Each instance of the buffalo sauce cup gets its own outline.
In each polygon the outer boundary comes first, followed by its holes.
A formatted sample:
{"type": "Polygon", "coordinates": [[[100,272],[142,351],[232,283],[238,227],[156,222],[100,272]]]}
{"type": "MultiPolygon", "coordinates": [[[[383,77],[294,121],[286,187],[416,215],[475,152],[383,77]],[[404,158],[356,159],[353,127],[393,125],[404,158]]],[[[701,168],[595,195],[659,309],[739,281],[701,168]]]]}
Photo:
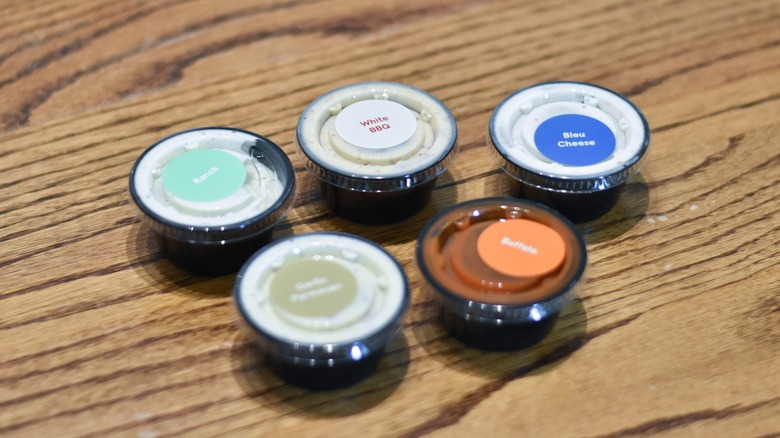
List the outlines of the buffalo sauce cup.
{"type": "Polygon", "coordinates": [[[424,91],[405,85],[389,82],[366,82],[347,86],[333,90],[314,100],[301,115],[297,126],[295,144],[305,167],[319,178],[321,190],[326,203],[335,214],[356,222],[374,224],[397,222],[413,215],[423,208],[430,197],[437,177],[444,171],[457,150],[457,131],[454,117],[443,103],[424,91]]]}
{"type": "Polygon", "coordinates": [[[470,346],[495,351],[520,349],[535,344],[550,332],[559,313],[582,283],[587,257],[583,239],[574,225],[558,213],[538,203],[506,197],[482,199],[459,204],[442,211],[425,225],[417,241],[416,254],[424,288],[438,305],[440,321],[453,336],[470,346]]]}
{"type": "Polygon", "coordinates": [[[129,186],[131,198],[142,213],[143,220],[153,231],[165,255],[175,264],[196,274],[215,275],[236,272],[250,255],[271,239],[274,225],[280,220],[293,204],[295,192],[295,180],[292,165],[284,152],[270,140],[250,132],[231,128],[214,127],[189,130],[172,135],[152,145],[136,161],[130,174],[129,186]]]}
{"type": "Polygon", "coordinates": [[[594,85],[574,82],[548,82],[522,89],[509,96],[495,109],[489,122],[488,139],[494,160],[509,175],[513,188],[513,195],[549,205],[576,222],[592,220],[602,216],[614,206],[628,178],[640,168],[649,143],[649,127],[643,115],[629,100],[614,92],[594,85]]]}
{"type": "Polygon", "coordinates": [[[408,281],[399,263],[381,247],[363,238],[343,233],[318,232],[299,235],[279,240],[258,251],[241,269],[234,287],[234,303],[241,330],[262,352],[270,369],[290,384],[314,390],[327,390],[351,385],[371,374],[377,366],[387,343],[396,335],[409,301],[408,281]]]}

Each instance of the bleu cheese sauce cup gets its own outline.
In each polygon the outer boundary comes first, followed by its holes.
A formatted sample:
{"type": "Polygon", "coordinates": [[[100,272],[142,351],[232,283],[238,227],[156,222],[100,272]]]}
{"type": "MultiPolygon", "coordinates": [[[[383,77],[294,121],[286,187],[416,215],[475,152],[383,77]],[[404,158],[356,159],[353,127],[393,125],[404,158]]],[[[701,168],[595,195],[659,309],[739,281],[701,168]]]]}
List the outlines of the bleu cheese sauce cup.
{"type": "Polygon", "coordinates": [[[174,134],[152,145],[136,161],[130,174],[129,187],[131,198],[141,212],[143,220],[153,231],[166,257],[177,266],[200,275],[217,275],[235,272],[259,248],[270,241],[274,227],[292,206],[295,195],[295,178],[291,162],[283,151],[271,141],[254,133],[232,128],[210,127],[189,130],[174,134]]]}
{"type": "Polygon", "coordinates": [[[446,168],[457,152],[457,130],[455,120],[448,108],[440,101],[424,91],[402,84],[390,82],[369,82],[350,85],[333,90],[314,100],[303,112],[298,122],[295,140],[297,150],[306,168],[319,178],[321,191],[325,202],[335,214],[358,223],[376,224],[397,222],[412,216],[424,207],[431,195],[436,179],[446,168]]]}
{"type": "Polygon", "coordinates": [[[294,236],[276,241],[260,250],[242,267],[234,287],[234,305],[241,329],[245,336],[256,344],[268,367],[288,383],[311,390],[329,390],[351,385],[365,378],[375,370],[386,346],[399,330],[401,320],[409,304],[409,284],[399,263],[381,247],[363,238],[343,233],[318,232],[294,236]]]}
{"type": "Polygon", "coordinates": [[[575,82],[550,82],[536,85],[520,90],[509,96],[495,109],[490,120],[487,139],[493,159],[508,175],[513,186],[513,195],[543,203],[561,212],[576,223],[595,219],[607,213],[615,204],[628,178],[640,169],[649,144],[649,129],[646,119],[636,106],[624,97],[610,90],[594,85],[575,82]]]}

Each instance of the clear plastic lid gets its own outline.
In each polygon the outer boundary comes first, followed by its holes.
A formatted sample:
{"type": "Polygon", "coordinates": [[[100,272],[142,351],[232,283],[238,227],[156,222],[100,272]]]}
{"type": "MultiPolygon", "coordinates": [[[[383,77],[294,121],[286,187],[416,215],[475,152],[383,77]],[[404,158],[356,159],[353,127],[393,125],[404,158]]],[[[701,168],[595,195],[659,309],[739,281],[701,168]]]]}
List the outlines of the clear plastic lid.
{"type": "Polygon", "coordinates": [[[343,233],[319,232],[294,236],[274,242],[260,250],[247,261],[239,273],[234,288],[234,302],[247,336],[266,351],[290,363],[302,363],[312,366],[331,366],[336,363],[360,361],[365,356],[381,350],[399,328],[400,321],[409,303],[409,286],[403,270],[397,261],[381,247],[363,238],[343,233]]]}
{"type": "Polygon", "coordinates": [[[129,185],[131,198],[145,215],[144,219],[153,230],[177,239],[203,243],[243,238],[262,232],[280,220],[293,204],[295,193],[295,179],[292,165],[285,153],[275,144],[262,136],[238,129],[221,127],[210,127],[189,130],[174,134],[152,145],[138,159],[131,170],[129,185]]]}
{"type": "Polygon", "coordinates": [[[584,281],[583,275],[587,264],[587,254],[583,238],[575,226],[557,212],[535,202],[506,197],[496,197],[465,202],[441,211],[424,226],[417,241],[416,255],[420,271],[434,292],[433,297],[439,304],[468,320],[520,322],[540,320],[561,310],[584,281]]]}
{"type": "Polygon", "coordinates": [[[553,191],[582,193],[603,190],[623,184],[642,164],[649,142],[649,127],[642,113],[626,98],[612,91],[590,84],[574,82],[550,82],[536,85],[520,90],[507,97],[494,111],[490,120],[487,138],[494,161],[510,175],[532,186],[553,191]]]}
{"type": "Polygon", "coordinates": [[[298,122],[295,141],[298,152],[306,168],[323,181],[342,188],[360,191],[388,191],[401,190],[428,182],[443,172],[457,151],[457,130],[455,120],[448,108],[440,101],[428,93],[410,86],[391,82],[367,82],[341,87],[316,98],[303,112],[298,122]]]}

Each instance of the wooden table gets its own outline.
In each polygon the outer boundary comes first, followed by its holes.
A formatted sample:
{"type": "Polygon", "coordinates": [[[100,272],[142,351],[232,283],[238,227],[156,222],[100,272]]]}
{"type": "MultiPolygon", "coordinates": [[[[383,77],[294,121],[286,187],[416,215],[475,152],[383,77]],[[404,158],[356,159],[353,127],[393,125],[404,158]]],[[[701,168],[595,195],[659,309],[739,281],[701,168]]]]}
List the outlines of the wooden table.
{"type": "Polygon", "coordinates": [[[85,1],[3,0],[0,4],[0,188],[0,435],[32,437],[51,436],[469,436],[778,436],[780,432],[780,203],[780,4],[776,1],[465,1],[238,1],[172,0],[85,1]],[[294,162],[301,185],[297,203],[276,233],[278,237],[318,230],[353,232],[381,243],[401,261],[411,279],[413,302],[401,332],[373,376],[350,389],[314,394],[282,384],[259,364],[255,352],[238,332],[229,304],[233,277],[196,278],[172,266],[162,256],[128,201],[128,174],[135,159],[154,141],[184,128],[230,125],[264,134],[282,146],[294,162]],[[500,172],[487,153],[485,130],[491,111],[508,93],[530,84],[559,79],[593,82],[625,94],[645,112],[652,130],[650,158],[611,214],[582,226],[591,260],[588,283],[545,342],[517,353],[486,353],[467,348],[441,333],[419,288],[412,248],[421,226],[439,209],[456,202],[500,194],[500,172]],[[423,212],[408,221],[385,227],[360,226],[330,215],[294,152],[291,140],[299,113],[313,98],[337,86],[367,80],[393,80],[423,88],[445,102],[457,117],[461,151],[423,212]]]}

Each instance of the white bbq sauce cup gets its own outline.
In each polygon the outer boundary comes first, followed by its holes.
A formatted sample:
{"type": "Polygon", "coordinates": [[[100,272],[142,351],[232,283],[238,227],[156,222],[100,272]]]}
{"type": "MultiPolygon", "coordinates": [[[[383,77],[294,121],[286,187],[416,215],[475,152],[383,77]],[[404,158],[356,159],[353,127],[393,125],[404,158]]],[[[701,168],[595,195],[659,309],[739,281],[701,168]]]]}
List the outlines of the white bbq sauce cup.
{"type": "Polygon", "coordinates": [[[448,108],[440,101],[428,93],[410,86],[391,82],[365,82],[337,88],[315,99],[304,111],[298,121],[295,143],[305,167],[321,180],[320,186],[325,202],[335,214],[356,222],[374,224],[398,222],[415,214],[424,207],[431,195],[436,179],[446,168],[457,152],[457,130],[455,120],[448,108]]]}

